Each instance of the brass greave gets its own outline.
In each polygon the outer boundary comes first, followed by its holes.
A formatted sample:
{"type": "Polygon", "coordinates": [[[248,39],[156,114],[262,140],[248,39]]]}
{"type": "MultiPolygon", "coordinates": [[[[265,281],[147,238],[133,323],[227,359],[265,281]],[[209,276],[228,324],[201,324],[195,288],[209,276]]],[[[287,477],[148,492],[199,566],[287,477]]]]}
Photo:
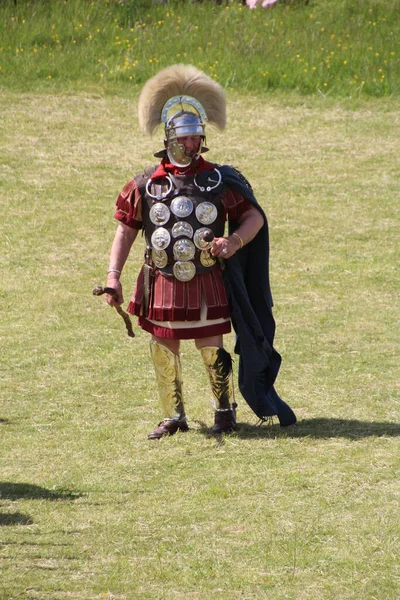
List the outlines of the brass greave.
{"type": "Polygon", "coordinates": [[[150,348],[151,355],[154,365],[159,394],[164,411],[164,419],[182,420],[186,419],[183,401],[181,364],[178,356],[166,347],[154,341],[150,341],[150,348]]]}
{"type": "Polygon", "coordinates": [[[213,394],[216,400],[216,406],[217,410],[226,410],[230,409],[234,399],[232,364],[232,360],[230,354],[223,348],[207,346],[201,349],[202,358],[208,372],[211,386],[213,394]]]}

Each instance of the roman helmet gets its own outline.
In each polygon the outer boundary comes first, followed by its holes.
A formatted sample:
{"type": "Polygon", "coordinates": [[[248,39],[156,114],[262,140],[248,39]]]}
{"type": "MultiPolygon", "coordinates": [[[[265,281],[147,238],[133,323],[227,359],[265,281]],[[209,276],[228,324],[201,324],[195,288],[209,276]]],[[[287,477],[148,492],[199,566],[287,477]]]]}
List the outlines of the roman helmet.
{"type": "Polygon", "coordinates": [[[139,97],[138,109],[139,115],[139,125],[145,133],[152,135],[159,125],[163,123],[165,131],[164,149],[154,154],[160,158],[167,156],[172,164],[179,167],[186,167],[201,153],[207,152],[205,127],[207,122],[214,124],[221,130],[226,126],[226,108],[224,91],[220,85],[204,73],[191,65],[177,64],[164,69],[147,81],[143,88],[139,97]],[[201,135],[201,142],[197,155],[192,157],[186,155],[184,146],[178,143],[178,137],[201,135]]]}

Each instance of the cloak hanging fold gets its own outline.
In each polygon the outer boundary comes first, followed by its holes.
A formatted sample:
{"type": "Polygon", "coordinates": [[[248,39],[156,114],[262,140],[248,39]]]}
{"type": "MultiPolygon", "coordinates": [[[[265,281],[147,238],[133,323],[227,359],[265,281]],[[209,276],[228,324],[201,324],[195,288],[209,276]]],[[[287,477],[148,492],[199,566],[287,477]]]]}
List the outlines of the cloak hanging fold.
{"type": "MultiPolygon", "coordinates": [[[[261,420],[271,416],[278,416],[281,426],[293,425],[297,420],[293,411],[277,394],[274,385],[281,363],[281,356],[273,347],[275,323],[272,311],[273,304],[269,278],[269,235],[267,218],[257,201],[248,182],[234,168],[227,166],[219,167],[225,184],[235,189],[253,204],[263,215],[264,225],[253,240],[247,244],[226,262],[224,278],[232,308],[232,322],[236,335],[235,353],[239,355],[239,366],[238,383],[240,391],[250,407],[261,420]]],[[[238,227],[239,223],[232,221],[228,225],[230,234],[238,227]]]]}

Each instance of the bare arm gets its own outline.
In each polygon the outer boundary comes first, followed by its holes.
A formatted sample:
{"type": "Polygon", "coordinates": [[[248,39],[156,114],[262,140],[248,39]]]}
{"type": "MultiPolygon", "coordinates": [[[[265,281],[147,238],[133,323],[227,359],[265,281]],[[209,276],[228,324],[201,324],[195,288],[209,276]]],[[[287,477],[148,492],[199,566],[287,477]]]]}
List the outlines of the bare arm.
{"type": "Polygon", "coordinates": [[[121,222],[118,226],[111,249],[109,265],[109,271],[107,279],[107,287],[111,287],[116,290],[118,297],[118,301],[115,301],[110,295],[106,295],[107,303],[113,306],[120,306],[123,302],[122,286],[120,282],[120,276],[132,246],[137,236],[138,230],[131,228],[121,222]]]}
{"type": "Polygon", "coordinates": [[[211,249],[211,253],[215,256],[220,256],[224,258],[228,258],[234,255],[242,246],[250,242],[257,234],[264,224],[264,220],[262,215],[256,207],[252,206],[249,210],[244,213],[238,220],[240,224],[235,233],[227,237],[215,238],[214,243],[211,249]]]}

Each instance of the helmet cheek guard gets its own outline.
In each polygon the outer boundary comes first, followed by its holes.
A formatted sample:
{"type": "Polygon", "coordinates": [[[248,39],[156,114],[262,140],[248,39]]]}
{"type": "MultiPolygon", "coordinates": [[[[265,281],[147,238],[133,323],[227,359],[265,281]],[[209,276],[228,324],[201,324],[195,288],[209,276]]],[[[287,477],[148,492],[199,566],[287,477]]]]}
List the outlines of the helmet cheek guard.
{"type": "Polygon", "coordinates": [[[183,144],[179,144],[176,140],[172,140],[168,142],[166,147],[169,160],[173,165],[180,167],[186,167],[190,165],[192,161],[195,157],[186,155],[185,151],[185,147],[183,144]]]}

